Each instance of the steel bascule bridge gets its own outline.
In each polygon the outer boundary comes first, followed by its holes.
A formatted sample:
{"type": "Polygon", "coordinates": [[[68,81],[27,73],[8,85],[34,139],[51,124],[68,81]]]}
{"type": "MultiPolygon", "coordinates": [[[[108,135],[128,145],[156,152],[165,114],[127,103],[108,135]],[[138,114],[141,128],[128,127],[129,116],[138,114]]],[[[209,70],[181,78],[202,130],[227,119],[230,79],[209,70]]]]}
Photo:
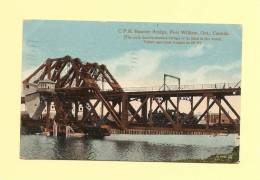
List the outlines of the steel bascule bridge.
{"type": "Polygon", "coordinates": [[[161,89],[155,88],[123,89],[109,71],[105,65],[100,65],[96,63],[84,63],[79,59],[67,56],[54,59],[48,59],[29,76],[23,82],[23,90],[24,96],[21,100],[25,105],[28,116],[22,116],[22,125],[29,127],[41,126],[46,131],[53,133],[55,124],[57,134],[65,134],[67,125],[79,132],[83,132],[90,135],[98,135],[103,136],[112,133],[139,134],[207,134],[230,133],[239,133],[240,116],[236,109],[232,106],[227,97],[236,96],[240,96],[241,92],[240,83],[189,85],[180,85],[180,80],[176,77],[179,83],[178,86],[167,86],[166,81],[166,77],[172,77],[169,75],[164,75],[164,83],[161,89]],[[210,121],[210,110],[214,105],[218,107],[217,120],[213,125],[210,121]],[[181,107],[183,102],[188,102],[189,113],[181,112],[181,107]],[[199,106],[203,106],[204,110],[198,117],[195,113],[199,106]],[[56,114],[52,119],[50,116],[51,106],[54,106],[56,114]],[[228,119],[228,123],[222,123],[220,119],[224,116],[228,119]],[[82,114],[79,119],[79,109],[82,109],[82,114]],[[44,109],[46,113],[43,117],[44,109]],[[233,116],[228,113],[232,112],[233,116]]]}

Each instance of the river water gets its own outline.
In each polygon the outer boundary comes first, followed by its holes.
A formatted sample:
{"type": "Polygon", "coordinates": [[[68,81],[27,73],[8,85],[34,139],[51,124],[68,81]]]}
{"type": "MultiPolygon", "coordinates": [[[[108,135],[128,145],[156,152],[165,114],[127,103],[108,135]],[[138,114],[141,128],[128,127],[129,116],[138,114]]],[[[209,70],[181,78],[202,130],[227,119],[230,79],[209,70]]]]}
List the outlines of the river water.
{"type": "Polygon", "coordinates": [[[236,139],[237,135],[231,134],[226,136],[191,135],[112,135],[103,139],[97,139],[79,138],[73,137],[67,138],[48,137],[41,135],[21,135],[20,148],[20,157],[23,159],[59,159],[88,160],[105,160],[128,161],[164,161],[168,162],[186,159],[203,159],[215,154],[222,154],[231,152],[234,146],[237,145],[236,139]]]}

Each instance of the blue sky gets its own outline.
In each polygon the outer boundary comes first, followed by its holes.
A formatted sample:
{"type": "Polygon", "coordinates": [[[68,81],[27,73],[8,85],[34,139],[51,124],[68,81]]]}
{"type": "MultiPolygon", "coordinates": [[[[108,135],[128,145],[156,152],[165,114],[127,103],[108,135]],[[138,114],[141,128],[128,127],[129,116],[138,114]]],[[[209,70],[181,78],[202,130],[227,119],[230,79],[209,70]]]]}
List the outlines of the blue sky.
{"type": "MultiPolygon", "coordinates": [[[[23,34],[23,52],[22,73],[24,79],[28,75],[48,58],[62,57],[66,55],[79,58],[83,61],[96,62],[106,64],[109,69],[122,86],[126,87],[145,86],[157,86],[162,84],[163,74],[166,73],[181,77],[182,84],[210,83],[227,82],[236,82],[240,80],[241,72],[241,49],[242,27],[238,25],[191,24],[153,23],[94,22],[82,21],[45,21],[31,20],[29,21],[24,21],[23,34]],[[128,28],[126,29],[158,30],[174,30],[209,31],[228,32],[230,36],[226,36],[222,41],[205,41],[201,44],[195,45],[157,44],[146,44],[139,40],[124,40],[118,30],[128,28]]],[[[177,83],[173,81],[168,84],[174,84],[177,83]]]]}

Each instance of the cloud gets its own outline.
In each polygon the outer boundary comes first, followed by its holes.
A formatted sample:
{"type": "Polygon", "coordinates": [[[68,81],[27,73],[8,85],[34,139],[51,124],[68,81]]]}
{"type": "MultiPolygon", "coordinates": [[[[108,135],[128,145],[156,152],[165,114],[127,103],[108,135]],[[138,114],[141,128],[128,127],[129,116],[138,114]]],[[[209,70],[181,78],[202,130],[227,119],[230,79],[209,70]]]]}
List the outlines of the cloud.
{"type": "Polygon", "coordinates": [[[116,78],[122,86],[133,86],[142,85],[145,81],[148,82],[149,80],[149,76],[155,71],[156,71],[161,61],[169,55],[167,52],[159,51],[154,51],[146,50],[142,49],[144,50],[133,51],[127,52],[121,56],[116,58],[108,59],[102,61],[102,63],[106,64],[109,70],[116,78]]]}
{"type": "Polygon", "coordinates": [[[33,67],[31,68],[26,70],[22,72],[22,81],[31,75],[37,68],[38,67],[33,67]]]}
{"type": "Polygon", "coordinates": [[[132,86],[155,85],[156,83],[150,78],[158,69],[161,62],[168,57],[171,56],[174,61],[174,57],[185,57],[190,58],[198,56],[205,54],[207,48],[211,48],[210,45],[201,44],[201,45],[192,46],[191,48],[183,50],[169,51],[154,51],[143,49],[135,51],[130,51],[125,53],[121,56],[115,58],[109,59],[103,59],[102,63],[106,64],[108,68],[111,72],[118,80],[121,85],[125,87],[128,86],[128,87],[132,86]]]}
{"type": "Polygon", "coordinates": [[[186,50],[177,52],[177,55],[180,56],[191,58],[191,57],[195,57],[203,55],[206,51],[207,49],[212,47],[211,45],[199,44],[201,45],[194,46],[186,50]]]}
{"type": "MultiPolygon", "coordinates": [[[[108,59],[104,59],[98,62],[99,63],[107,64],[106,65],[112,74],[118,81],[123,87],[149,86],[158,85],[158,83],[155,79],[158,74],[159,67],[162,61],[170,57],[172,61],[176,58],[173,57],[185,57],[190,58],[204,55],[207,49],[212,47],[209,45],[202,44],[200,45],[193,46],[188,49],[183,49],[174,51],[154,50],[140,49],[142,50],[130,51],[126,52],[120,56],[114,58],[108,59]]],[[[38,52],[38,48],[29,46],[28,44],[24,44],[24,53],[28,55],[33,49],[37,56],[38,52]]],[[[31,65],[31,68],[26,70],[22,72],[22,79],[26,78],[36,69],[35,65],[31,65]]],[[[193,73],[203,75],[208,71],[206,66],[199,69],[193,73]]],[[[185,77],[191,77],[192,80],[195,76],[191,76],[189,72],[184,72],[182,75],[185,77]]],[[[24,59],[27,60],[27,58],[24,59]]]]}
{"type": "Polygon", "coordinates": [[[22,50],[23,56],[25,59],[25,60],[29,62],[30,61],[36,57],[40,57],[38,56],[43,53],[41,52],[40,47],[40,46],[38,41],[23,41],[23,46],[22,50]]]}
{"type": "Polygon", "coordinates": [[[182,79],[182,84],[210,83],[216,83],[231,82],[235,82],[239,81],[241,77],[240,74],[240,61],[236,61],[236,62],[224,65],[204,65],[192,72],[184,71],[180,73],[181,81],[182,79]]]}
{"type": "Polygon", "coordinates": [[[173,54],[177,56],[190,58],[194,57],[203,56],[201,55],[205,54],[206,50],[212,47],[211,45],[207,44],[201,44],[199,45],[193,46],[190,48],[186,50],[180,50],[173,53],[173,54]]]}

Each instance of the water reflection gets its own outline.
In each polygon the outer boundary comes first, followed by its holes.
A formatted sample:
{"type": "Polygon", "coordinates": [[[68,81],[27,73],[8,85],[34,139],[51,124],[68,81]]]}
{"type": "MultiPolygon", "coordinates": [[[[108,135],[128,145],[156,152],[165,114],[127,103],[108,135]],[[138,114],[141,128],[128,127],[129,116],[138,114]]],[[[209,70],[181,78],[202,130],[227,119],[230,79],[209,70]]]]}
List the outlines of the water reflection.
{"type": "Polygon", "coordinates": [[[203,136],[199,137],[185,136],[146,136],[120,135],[108,137],[103,140],[80,138],[60,138],[31,135],[21,135],[21,149],[20,154],[22,159],[62,159],[85,160],[107,160],[130,161],[174,161],[182,159],[191,159],[206,158],[217,153],[227,153],[231,152],[234,145],[234,136],[220,137],[207,137],[203,136]],[[201,143],[194,144],[194,141],[201,143]]]}
{"type": "MultiPolygon", "coordinates": [[[[54,148],[49,150],[54,152],[54,159],[68,159],[79,160],[83,159],[90,160],[95,159],[95,153],[92,151],[93,147],[91,143],[83,138],[68,138],[58,137],[53,139],[54,143],[55,142],[54,148]]],[[[49,158],[47,157],[46,157],[47,159],[49,158]]]]}

